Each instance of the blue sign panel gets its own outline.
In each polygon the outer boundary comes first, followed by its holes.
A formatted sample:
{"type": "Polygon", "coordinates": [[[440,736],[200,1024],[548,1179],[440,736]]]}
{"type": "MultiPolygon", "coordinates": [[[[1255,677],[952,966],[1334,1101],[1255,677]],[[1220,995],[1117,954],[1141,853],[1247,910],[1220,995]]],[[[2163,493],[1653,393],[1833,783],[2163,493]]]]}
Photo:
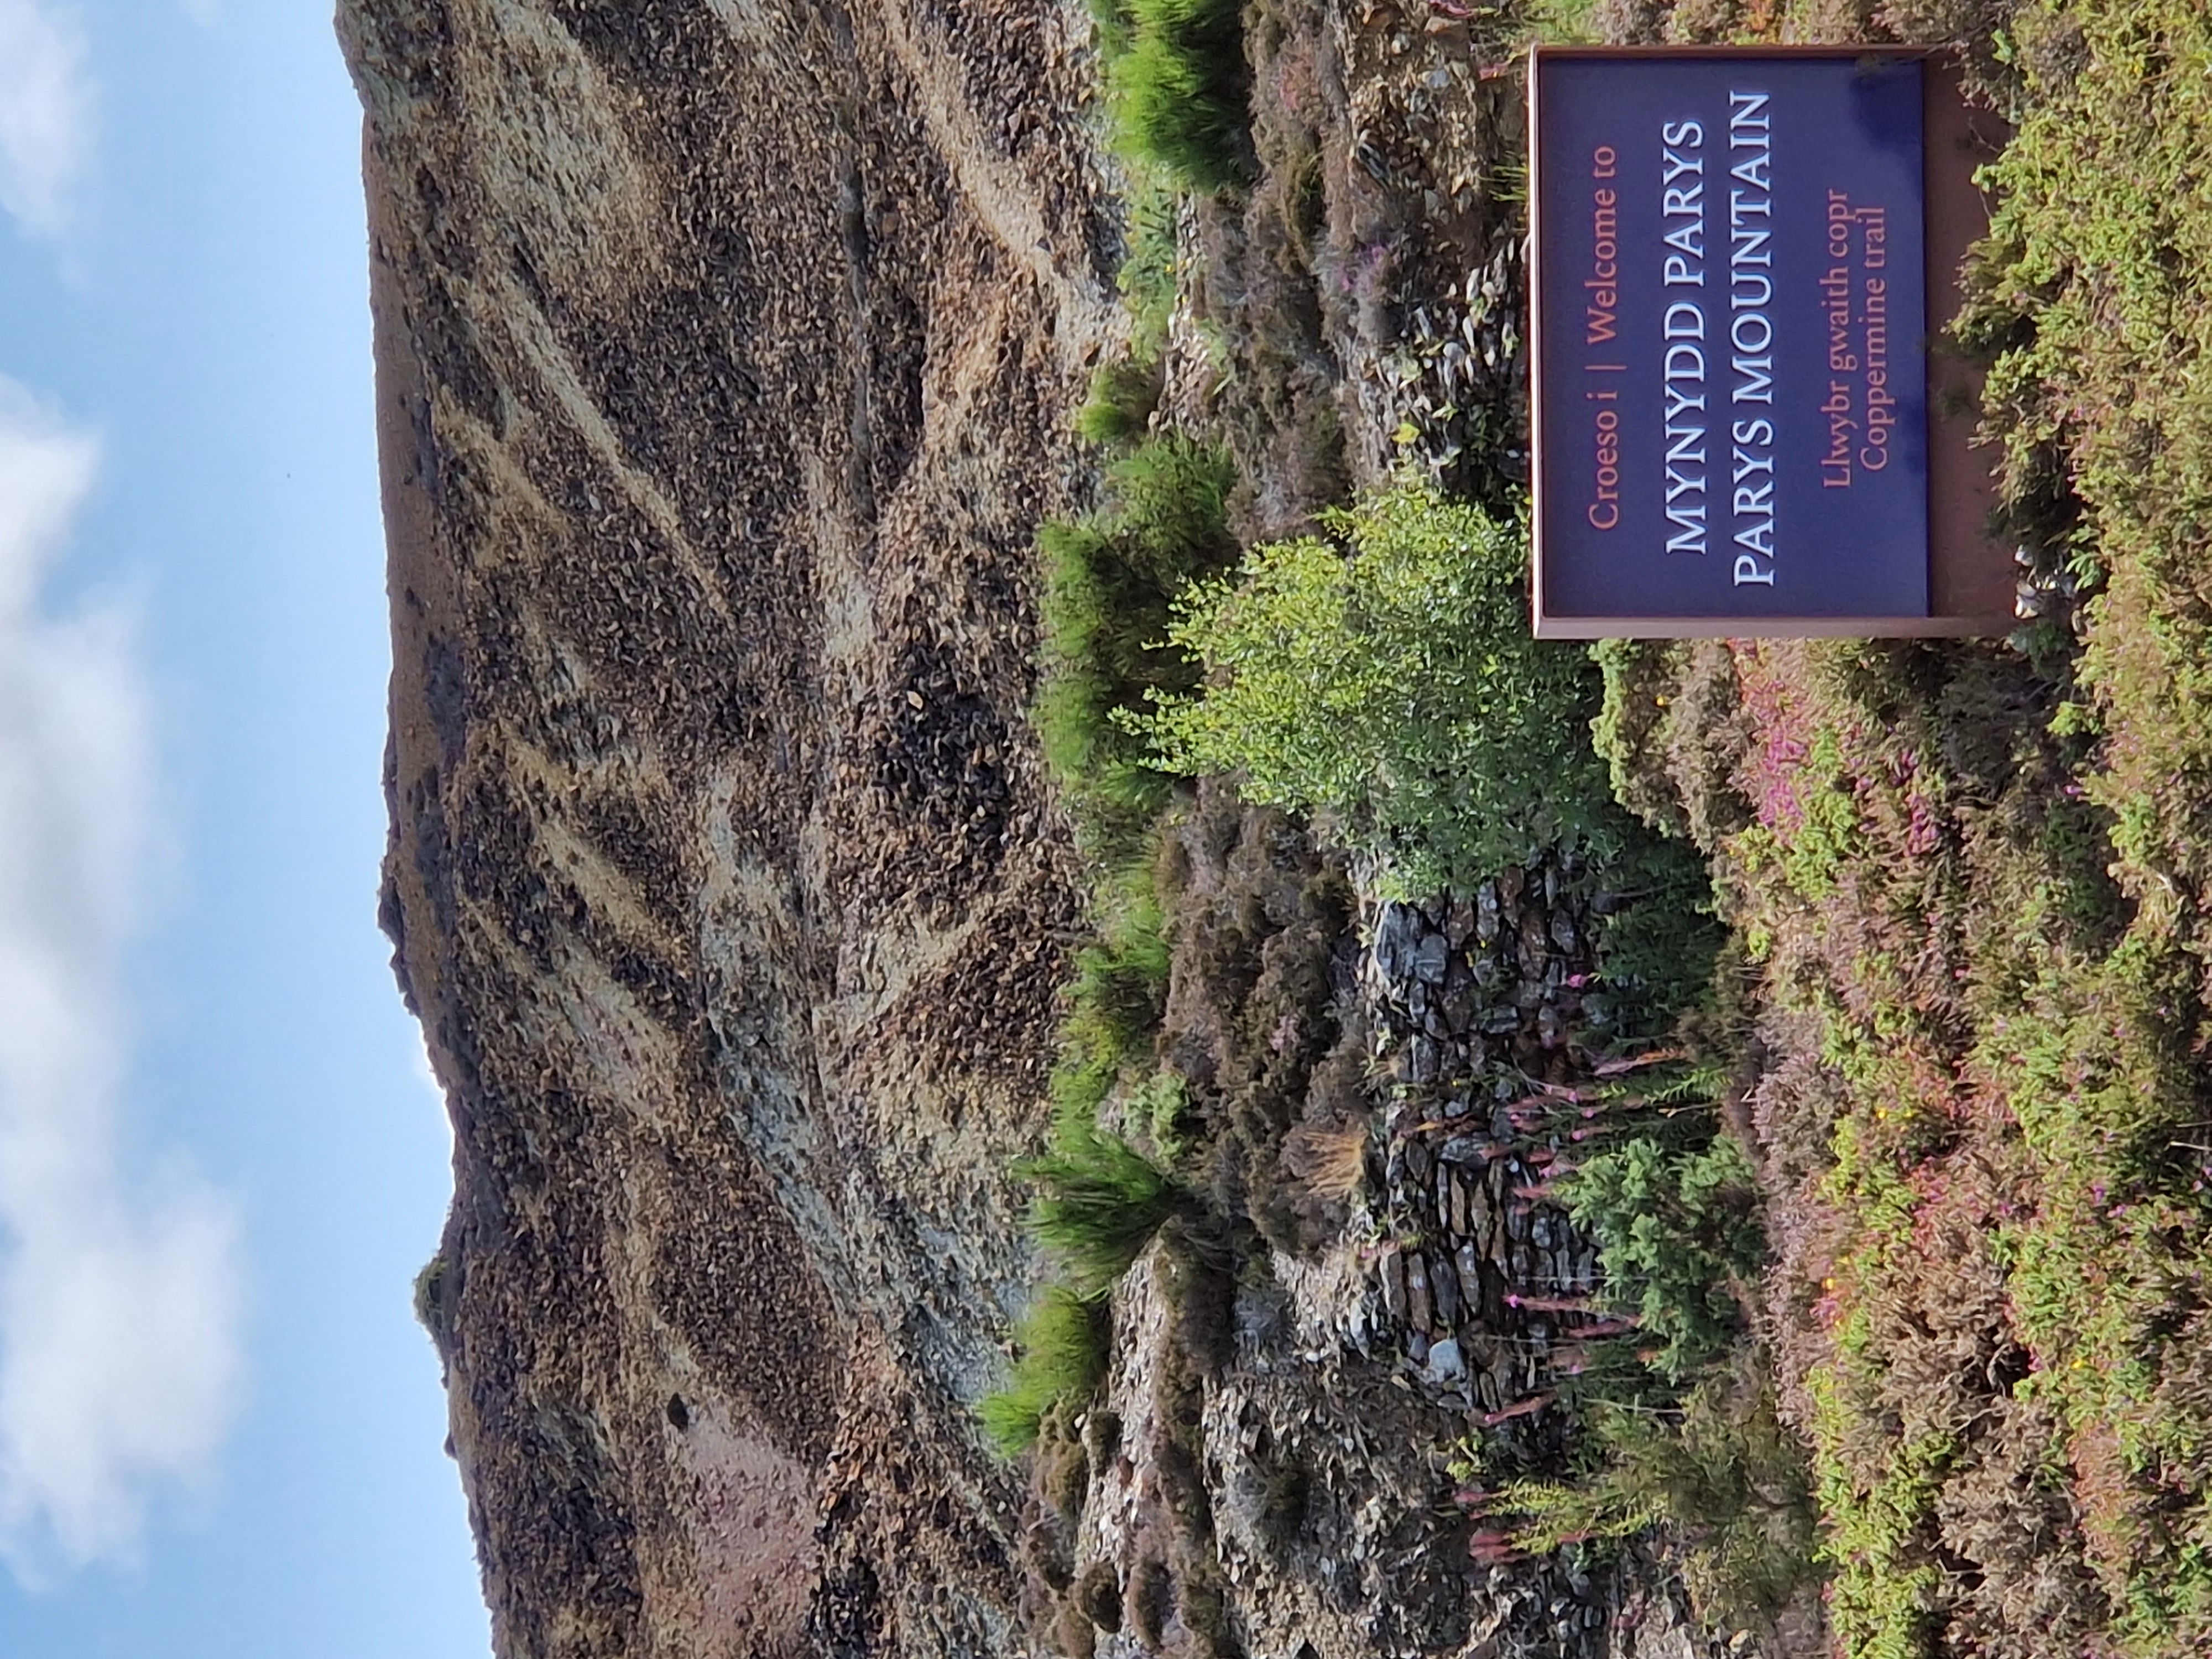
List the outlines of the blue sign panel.
{"type": "Polygon", "coordinates": [[[1538,57],[1534,126],[1538,248],[1536,354],[1540,611],[1548,618],[1902,617],[1928,615],[1929,581],[1921,63],[1911,60],[1745,56],[1538,57]]]}

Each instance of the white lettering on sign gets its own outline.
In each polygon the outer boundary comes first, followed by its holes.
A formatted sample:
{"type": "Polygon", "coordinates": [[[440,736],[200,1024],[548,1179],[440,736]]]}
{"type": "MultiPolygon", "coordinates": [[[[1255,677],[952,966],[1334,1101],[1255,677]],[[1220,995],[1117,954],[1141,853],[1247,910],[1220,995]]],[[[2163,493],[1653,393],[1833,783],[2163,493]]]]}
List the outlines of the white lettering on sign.
{"type": "MultiPolygon", "coordinates": [[[[1729,94],[1729,339],[1732,406],[1774,406],[1771,266],[1771,126],[1768,93],[1732,89],[1729,94]]],[[[1732,428],[1733,584],[1772,586],[1775,582],[1775,426],[1770,416],[1735,419],[1732,428]]]]}
{"type": "MultiPolygon", "coordinates": [[[[1668,552],[1704,556],[1707,552],[1708,507],[1706,434],[1707,366],[1707,320],[1702,304],[1682,299],[1668,305],[1662,325],[1667,347],[1663,356],[1665,516],[1670,529],[1665,546],[1668,552]]],[[[1705,133],[1702,124],[1692,118],[1662,125],[1661,212],[1663,223],[1662,286],[1703,289],[1705,276],[1705,133]]]]}

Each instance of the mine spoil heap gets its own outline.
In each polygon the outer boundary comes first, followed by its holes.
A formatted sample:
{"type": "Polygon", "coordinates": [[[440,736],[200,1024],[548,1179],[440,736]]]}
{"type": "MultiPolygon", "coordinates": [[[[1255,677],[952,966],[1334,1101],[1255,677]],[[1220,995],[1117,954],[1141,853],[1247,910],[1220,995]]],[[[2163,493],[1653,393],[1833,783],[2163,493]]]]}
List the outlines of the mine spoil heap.
{"type": "MultiPolygon", "coordinates": [[[[1079,872],[1024,722],[1035,681],[1035,526],[1089,506],[1096,461],[1073,453],[1066,416],[1119,331],[1115,210],[1087,105],[1096,74],[1084,8],[1010,0],[340,0],[338,27],[362,97],[393,655],[382,920],[455,1122],[455,1204],[417,1301],[439,1348],[500,1659],[1016,1655],[1040,1641],[1038,1560],[1139,1588],[1170,1486],[1155,1459],[1100,1455],[1083,1526],[1048,1538],[1022,1476],[983,1449],[972,1404],[1004,1376],[1003,1337],[1037,1278],[1010,1167],[1040,1139],[1058,985],[1079,924],[1079,872]]],[[[1224,1370],[1173,1401],[1158,1258],[1122,1286],[1112,1409],[1180,1449],[1198,1566],[1231,1592],[1240,1650],[1261,1659],[1454,1652],[1493,1659],[1707,1652],[1637,1571],[1472,1565],[1433,1449],[1462,1420],[1523,1418],[1540,1384],[1515,1285],[1587,1285],[1588,1251],[1513,1194],[1541,1179],[1492,1105],[1438,1086],[1493,1049],[1556,1048],[1588,955],[1588,917],[1530,886],[1371,917],[1366,969],[1340,987],[1396,1087],[1376,1224],[1224,1318],[1224,1370]],[[1292,1454],[1311,1492],[1289,1541],[1264,1501],[1292,1454]]],[[[1474,361],[1517,383],[1503,253],[1394,348],[1392,394],[1468,402],[1474,361]]],[[[1345,349],[1350,407],[1371,414],[1359,349],[1345,349]]],[[[1132,1634],[1101,1626],[1100,1659],[1142,1651],[1132,1634]]],[[[1231,812],[1225,847],[1268,840],[1231,812]]],[[[1484,434],[1455,427],[1438,470],[1484,434]]]]}
{"type": "Polygon", "coordinates": [[[1016,1652],[1013,1478],[982,1450],[967,1404],[992,1382],[1031,1272],[1007,1164],[1035,1138],[1058,964],[1073,916],[1070,871],[1021,722],[1032,678],[1029,551],[1039,517],[1067,508],[1065,417],[1112,316],[1115,240],[1080,109],[1077,19],[1008,3],[341,0],[338,27],[365,107],[378,389],[395,643],[383,920],[457,1125],[455,1204],[421,1298],[445,1359],[453,1429],[503,1656],[1016,1652]]]}

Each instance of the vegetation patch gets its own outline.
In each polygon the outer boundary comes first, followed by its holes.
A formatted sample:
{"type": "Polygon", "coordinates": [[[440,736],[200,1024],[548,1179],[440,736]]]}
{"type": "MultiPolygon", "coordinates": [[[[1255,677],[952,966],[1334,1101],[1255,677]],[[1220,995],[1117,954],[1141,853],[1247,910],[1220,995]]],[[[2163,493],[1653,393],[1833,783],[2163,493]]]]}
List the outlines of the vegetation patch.
{"type": "Polygon", "coordinates": [[[1175,609],[1167,639],[1204,669],[1189,690],[1162,690],[1146,713],[1116,716],[1122,727],[1143,734],[1164,771],[1232,774],[1243,797],[1310,813],[1372,862],[1379,890],[1401,897],[1462,890],[1556,848],[1586,854],[1624,890],[1658,898],[1647,908],[1624,907],[1607,945],[1629,954],[1608,969],[1647,987],[1667,1008],[1679,1006],[1706,981],[1718,933],[1697,908],[1708,890],[1698,859],[1622,811],[1587,734],[1601,705],[1603,678],[1583,647],[1531,638],[1526,604],[1527,543],[1523,528],[1405,483],[1323,516],[1323,535],[1254,548],[1234,575],[1194,581],[1175,609]]]}
{"type": "Polygon", "coordinates": [[[1589,1157],[1561,1180],[1568,1210],[1600,1246],[1609,1299],[1636,1324],[1652,1369],[1668,1382],[1680,1382],[1722,1362],[1744,1338],[1744,1312],[1765,1264],[1765,1247],[1757,1215],[1757,1191],[1751,1164],[1739,1142],[1708,1129],[1686,1146],[1675,1135],[1637,1133],[1615,1148],[1589,1157]]]}
{"type": "Polygon", "coordinates": [[[1085,1298],[1060,1285],[1046,1285],[1016,1333],[1017,1358],[1009,1387],[986,1398],[980,1409],[985,1431],[1003,1455],[1015,1456],[1035,1445],[1045,1419],[1066,1403],[1087,1401],[1104,1376],[1110,1342],[1110,1322],[1105,1305],[1094,1298],[1085,1298]]]}
{"type": "Polygon", "coordinates": [[[1816,1571],[1819,1529],[1802,1446],[1778,1417],[1771,1389],[1753,1356],[1739,1363],[1710,1368],[1677,1408],[1663,1411],[1604,1401],[1584,1407],[1578,1455],[1584,1468],[1580,1479],[1521,1479],[1492,1492],[1478,1490],[1461,1495],[1479,1518],[1477,1552],[1507,1555],[1620,1546],[1664,1527],[1679,1540],[1687,1587],[1705,1623],[1719,1630],[1766,1629],[1816,1571]]]}
{"type": "Polygon", "coordinates": [[[1234,189],[1250,183],[1255,171],[1249,137],[1250,75],[1245,58],[1241,0],[1117,0],[1095,8],[1117,144],[1133,159],[1164,169],[1186,188],[1202,191],[1234,189]]]}
{"type": "Polygon", "coordinates": [[[1224,506],[1233,474],[1219,452],[1171,434],[1146,441],[1107,469],[1105,509],[1081,524],[1046,524],[1038,538],[1044,565],[1043,672],[1035,715],[1046,762],[1088,852],[1103,866],[1125,865],[1169,799],[1173,781],[1115,716],[1145,708],[1149,691],[1191,685],[1196,670],[1166,637],[1172,602],[1188,582],[1233,563],[1237,550],[1226,528],[1224,506]]]}
{"type": "Polygon", "coordinates": [[[1235,774],[1247,799],[1336,816],[1351,838],[1382,857],[1401,896],[1467,886],[1550,845],[1601,837],[1619,818],[1580,726],[1595,712],[1596,682],[1583,650],[1532,640],[1525,611],[1526,537],[1517,528],[1406,484],[1323,517],[1327,534],[1254,548],[1234,577],[1196,582],[1177,606],[1167,637],[1206,672],[1192,693],[1167,696],[1139,723],[1164,770],[1235,774]]]}
{"type": "Polygon", "coordinates": [[[1056,1132],[1053,1150],[1021,1167],[1019,1173],[1039,1188],[1033,1223],[1037,1237],[1057,1257],[1079,1288],[1094,1294],[1111,1287],[1166,1221],[1188,1207],[1187,1200],[1173,1178],[1117,1136],[1092,1127],[1086,1131],[1064,1125],[1056,1132]]]}

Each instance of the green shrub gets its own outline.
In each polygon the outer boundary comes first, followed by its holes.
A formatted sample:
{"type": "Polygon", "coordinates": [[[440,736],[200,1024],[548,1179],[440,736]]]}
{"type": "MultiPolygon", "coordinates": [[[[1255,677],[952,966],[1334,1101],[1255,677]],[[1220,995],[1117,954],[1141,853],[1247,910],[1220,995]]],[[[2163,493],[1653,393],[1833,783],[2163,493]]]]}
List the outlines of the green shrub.
{"type": "Polygon", "coordinates": [[[1127,0],[1124,10],[1130,29],[1127,48],[1109,63],[1108,80],[1118,145],[1130,156],[1167,170],[1190,188],[1207,191],[1249,185],[1255,173],[1249,136],[1250,73],[1245,57],[1239,0],[1127,0]]]}
{"type": "Polygon", "coordinates": [[[1036,1443],[1044,1418],[1062,1403],[1079,1405],[1091,1398],[1106,1374],[1111,1328],[1104,1304],[1079,1297],[1064,1285],[1048,1285],[1023,1321],[1015,1336],[1018,1352],[1008,1388],[985,1397],[977,1408],[986,1433],[1004,1455],[1016,1456],[1036,1443]]]}
{"type": "Polygon", "coordinates": [[[1684,649],[1679,642],[1613,639],[1595,642],[1589,653],[1602,673],[1604,690],[1601,708],[1592,726],[1593,747],[1608,766],[1612,791],[1621,805],[1663,834],[1680,838],[1691,835],[1686,814],[1663,767],[1662,736],[1671,694],[1674,693],[1684,649]]]}
{"type": "Polygon", "coordinates": [[[1640,1136],[1589,1158],[1561,1180],[1563,1194],[1575,1221],[1598,1242],[1609,1299],[1639,1322],[1645,1337],[1658,1341],[1650,1363],[1659,1374],[1676,1382],[1721,1357],[1741,1335],[1743,1320],[1735,1291],[1754,1281],[1765,1265],[1765,1243],[1758,1219],[1754,1174],[1741,1146],[1725,1136],[1690,1149],[1672,1148],[1657,1137],[1640,1136]]]}
{"type": "Polygon", "coordinates": [[[1662,1524],[1685,1549],[1684,1576],[1698,1613],[1710,1627],[1724,1630],[1755,1625],[1781,1608],[1797,1588],[1815,1575],[1818,1544],[1811,1480],[1805,1449],[1778,1419],[1771,1382],[1747,1376],[1748,1364],[1712,1370],[1685,1399],[1679,1411],[1652,1412],[1601,1403],[1589,1410],[1583,1425],[1596,1468],[1580,1480],[1527,1480],[1510,1484],[1492,1501],[1496,1510],[1518,1516],[1512,1538],[1521,1549],[1546,1554],[1569,1541],[1625,1539],[1662,1524]]]}
{"type": "Polygon", "coordinates": [[[1031,1219],[1039,1241],[1061,1259],[1079,1291],[1100,1292],[1122,1275],[1165,1221],[1188,1207],[1180,1184],[1116,1135],[1067,1123],[1056,1126],[1054,1147],[1043,1156],[1024,1164],[1016,1173],[1040,1188],[1031,1219]]]}
{"type": "Polygon", "coordinates": [[[1582,647],[1534,641],[1528,623],[1523,531],[1405,483],[1324,517],[1328,535],[1254,548],[1234,578],[1197,582],[1177,605],[1167,639],[1205,666],[1202,690],[1158,696],[1149,714],[1117,717],[1147,735],[1161,768],[1175,773],[1238,773],[1246,799],[1335,814],[1357,843],[1384,858],[1394,890],[1409,895],[1472,884],[1562,842],[1611,851],[1626,827],[1585,736],[1600,691],[1599,675],[1582,647]]]}
{"type": "Polygon", "coordinates": [[[1605,918],[1599,940],[1601,972],[1608,985],[1625,994],[1629,1006],[1615,1029],[1620,1032],[1663,1033],[1711,993],[1727,933],[1716,915],[1711,878],[1707,864],[1691,846],[1649,833],[1640,825],[1623,825],[1615,854],[1604,866],[1601,878],[1609,891],[1634,899],[1605,918]]]}

